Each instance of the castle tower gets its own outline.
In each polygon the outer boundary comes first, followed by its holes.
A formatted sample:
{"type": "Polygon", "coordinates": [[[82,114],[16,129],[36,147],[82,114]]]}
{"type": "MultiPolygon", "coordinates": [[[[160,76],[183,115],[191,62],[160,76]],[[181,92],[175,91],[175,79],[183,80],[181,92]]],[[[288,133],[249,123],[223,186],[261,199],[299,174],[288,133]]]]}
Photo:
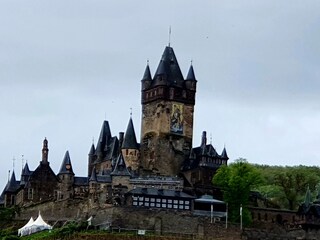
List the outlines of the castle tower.
{"type": "Polygon", "coordinates": [[[69,153],[67,150],[66,152],[62,162],[58,175],[58,177],[60,181],[59,186],[60,184],[60,197],[61,199],[72,198],[73,194],[74,173],[73,170],[69,153]]]}
{"type": "Polygon", "coordinates": [[[195,101],[196,85],[197,81],[194,74],[193,66],[191,65],[185,81],[175,55],[173,49],[167,45],[164,51],[156,72],[152,80],[149,66],[147,65],[142,81],[142,115],[141,138],[141,162],[144,169],[156,173],[163,175],[177,175],[180,170],[182,162],[189,156],[192,145],[193,127],[193,116],[195,101]]]}
{"type": "Polygon", "coordinates": [[[137,142],[133,123],[131,116],[124,136],[124,137],[121,149],[122,153],[123,156],[128,168],[131,168],[132,171],[137,171],[140,165],[140,164],[139,160],[140,156],[139,146],[137,142]]]}

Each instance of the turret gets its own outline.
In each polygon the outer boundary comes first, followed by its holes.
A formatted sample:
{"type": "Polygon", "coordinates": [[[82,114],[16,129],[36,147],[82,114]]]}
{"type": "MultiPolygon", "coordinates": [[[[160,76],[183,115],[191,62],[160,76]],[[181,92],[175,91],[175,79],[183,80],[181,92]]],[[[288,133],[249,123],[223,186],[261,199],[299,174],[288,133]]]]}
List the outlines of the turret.
{"type": "Polygon", "coordinates": [[[74,175],[76,174],[74,174],[71,162],[70,156],[68,151],[66,151],[65,155],[62,162],[58,175],[58,176],[60,180],[60,186],[61,196],[63,196],[63,198],[71,198],[73,197],[73,193],[74,175]]]}
{"type": "Polygon", "coordinates": [[[111,137],[111,133],[108,121],[104,121],[101,130],[100,135],[98,140],[96,149],[95,153],[96,157],[97,155],[98,161],[104,160],[103,159],[105,155],[105,148],[108,142],[111,137]]]}
{"type": "Polygon", "coordinates": [[[122,145],[122,154],[127,164],[127,167],[134,171],[138,170],[140,164],[139,159],[140,155],[139,146],[136,139],[136,136],[133,123],[131,116],[125,133],[125,134],[122,145]]]}
{"type": "Polygon", "coordinates": [[[90,150],[88,154],[88,177],[92,176],[91,175],[92,170],[94,161],[95,159],[95,147],[93,143],[92,144],[90,150]]]}
{"type": "Polygon", "coordinates": [[[149,64],[147,64],[143,77],[141,81],[141,89],[144,90],[150,87],[152,81],[151,74],[149,66],[149,64]]]}
{"type": "Polygon", "coordinates": [[[42,155],[42,159],[41,163],[44,164],[49,164],[48,159],[48,151],[49,153],[48,144],[48,140],[45,138],[43,142],[42,155]]]}
{"type": "Polygon", "coordinates": [[[196,90],[196,85],[197,81],[195,77],[193,66],[191,63],[187,76],[187,77],[185,81],[186,88],[190,90],[195,92],[196,90]]]}

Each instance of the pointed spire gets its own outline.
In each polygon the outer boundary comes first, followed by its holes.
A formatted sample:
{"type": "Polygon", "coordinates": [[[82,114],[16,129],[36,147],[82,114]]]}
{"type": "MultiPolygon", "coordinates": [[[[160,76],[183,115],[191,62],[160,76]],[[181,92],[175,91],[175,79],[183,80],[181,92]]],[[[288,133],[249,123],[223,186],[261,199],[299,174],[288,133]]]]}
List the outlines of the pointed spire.
{"type": "Polygon", "coordinates": [[[161,85],[165,84],[178,86],[182,87],[183,85],[184,80],[177,60],[172,47],[168,46],[165,49],[153,79],[154,83],[152,84],[157,85],[161,85]],[[165,79],[163,79],[163,76],[165,76],[165,79]],[[160,81],[162,80],[167,80],[165,81],[160,81]],[[157,78],[160,77],[160,80],[157,78]]]}
{"type": "Polygon", "coordinates": [[[151,73],[149,66],[149,64],[147,64],[145,71],[143,76],[142,81],[151,81],[152,80],[151,73]]]}
{"type": "Polygon", "coordinates": [[[90,181],[92,181],[97,182],[96,167],[94,166],[92,170],[91,176],[89,180],[90,181]]]}
{"type": "Polygon", "coordinates": [[[221,157],[222,158],[228,160],[229,158],[227,154],[227,152],[225,146],[222,152],[221,157]]]}
{"type": "Polygon", "coordinates": [[[126,166],[122,153],[120,153],[117,159],[116,164],[113,171],[112,171],[111,175],[116,176],[131,176],[130,172],[129,171],[126,166]]]}
{"type": "Polygon", "coordinates": [[[20,185],[24,185],[26,182],[31,173],[28,166],[28,164],[27,162],[22,170],[21,175],[20,185]]]}
{"type": "Polygon", "coordinates": [[[128,124],[127,129],[125,133],[124,139],[122,144],[122,148],[125,149],[138,149],[138,146],[135,133],[133,122],[131,116],[128,124]]]}
{"type": "Polygon", "coordinates": [[[90,156],[94,155],[95,151],[95,147],[93,142],[92,144],[88,155],[90,156]]]}
{"type": "Polygon", "coordinates": [[[193,65],[191,64],[188,72],[186,80],[191,80],[196,81],[195,75],[194,72],[193,65]]]}
{"type": "Polygon", "coordinates": [[[109,138],[110,140],[111,136],[111,133],[108,121],[104,121],[102,126],[100,134],[97,145],[95,153],[98,155],[103,155],[103,154],[105,147],[106,144],[109,138]]]}
{"type": "Polygon", "coordinates": [[[59,174],[71,174],[75,175],[74,174],[72,167],[70,156],[68,151],[66,151],[65,155],[60,168],[59,174]]]}
{"type": "Polygon", "coordinates": [[[14,171],[13,171],[10,179],[7,185],[6,190],[8,192],[15,192],[18,188],[19,186],[16,180],[15,173],[14,171]]]}

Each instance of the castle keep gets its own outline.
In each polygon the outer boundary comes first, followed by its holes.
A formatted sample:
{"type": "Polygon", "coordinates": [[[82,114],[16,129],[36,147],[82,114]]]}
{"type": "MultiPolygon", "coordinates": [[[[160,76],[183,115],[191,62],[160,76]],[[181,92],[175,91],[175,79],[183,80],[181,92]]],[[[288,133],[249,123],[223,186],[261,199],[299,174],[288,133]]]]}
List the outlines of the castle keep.
{"type": "Polygon", "coordinates": [[[67,150],[62,161],[59,172],[55,174],[50,167],[48,139],[43,140],[42,159],[35,170],[31,171],[26,163],[21,173],[20,182],[16,178],[14,171],[0,197],[0,205],[7,207],[18,205],[26,207],[45,202],[57,202],[67,200],[80,200],[107,206],[128,206],[144,208],[161,208],[191,211],[193,206],[192,201],[201,194],[205,194],[211,186],[212,177],[219,167],[228,163],[228,157],[225,147],[219,155],[213,146],[207,143],[206,131],[202,135],[201,146],[192,147],[195,99],[197,82],[192,64],[185,78],[184,78],[172,47],[166,46],[156,71],[153,77],[147,64],[141,83],[141,99],[142,107],[140,144],[137,140],[133,122],[131,116],[125,132],[120,132],[117,137],[112,135],[108,120],[103,122],[97,143],[89,147],[87,176],[81,177],[74,175],[72,164],[72,158],[67,150]]]}

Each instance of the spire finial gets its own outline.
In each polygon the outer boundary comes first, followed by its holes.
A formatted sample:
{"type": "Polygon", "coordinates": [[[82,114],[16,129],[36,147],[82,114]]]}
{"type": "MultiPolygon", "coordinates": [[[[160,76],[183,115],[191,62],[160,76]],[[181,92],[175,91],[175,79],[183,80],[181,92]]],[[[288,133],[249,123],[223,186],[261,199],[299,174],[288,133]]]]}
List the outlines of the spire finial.
{"type": "Polygon", "coordinates": [[[191,67],[193,64],[193,59],[191,59],[190,61],[191,67]]]}
{"type": "Polygon", "coordinates": [[[94,144],[94,137],[92,137],[92,144],[94,144]]]}
{"type": "Polygon", "coordinates": [[[149,66],[149,59],[147,59],[147,66],[149,66]]]}
{"type": "Polygon", "coordinates": [[[212,133],[210,133],[210,143],[212,146],[212,133]]]}
{"type": "Polygon", "coordinates": [[[132,107],[130,107],[130,118],[132,118],[132,107]]]}
{"type": "Polygon", "coordinates": [[[23,171],[24,163],[24,155],[22,153],[22,169],[23,171]]]}
{"type": "Polygon", "coordinates": [[[12,160],[13,162],[13,170],[14,172],[15,164],[15,158],[14,156],[12,160]]]}
{"type": "Polygon", "coordinates": [[[10,180],[10,170],[8,170],[8,183],[10,180]]]}
{"type": "Polygon", "coordinates": [[[169,41],[168,45],[170,48],[171,40],[171,24],[169,27],[169,41]]]}

